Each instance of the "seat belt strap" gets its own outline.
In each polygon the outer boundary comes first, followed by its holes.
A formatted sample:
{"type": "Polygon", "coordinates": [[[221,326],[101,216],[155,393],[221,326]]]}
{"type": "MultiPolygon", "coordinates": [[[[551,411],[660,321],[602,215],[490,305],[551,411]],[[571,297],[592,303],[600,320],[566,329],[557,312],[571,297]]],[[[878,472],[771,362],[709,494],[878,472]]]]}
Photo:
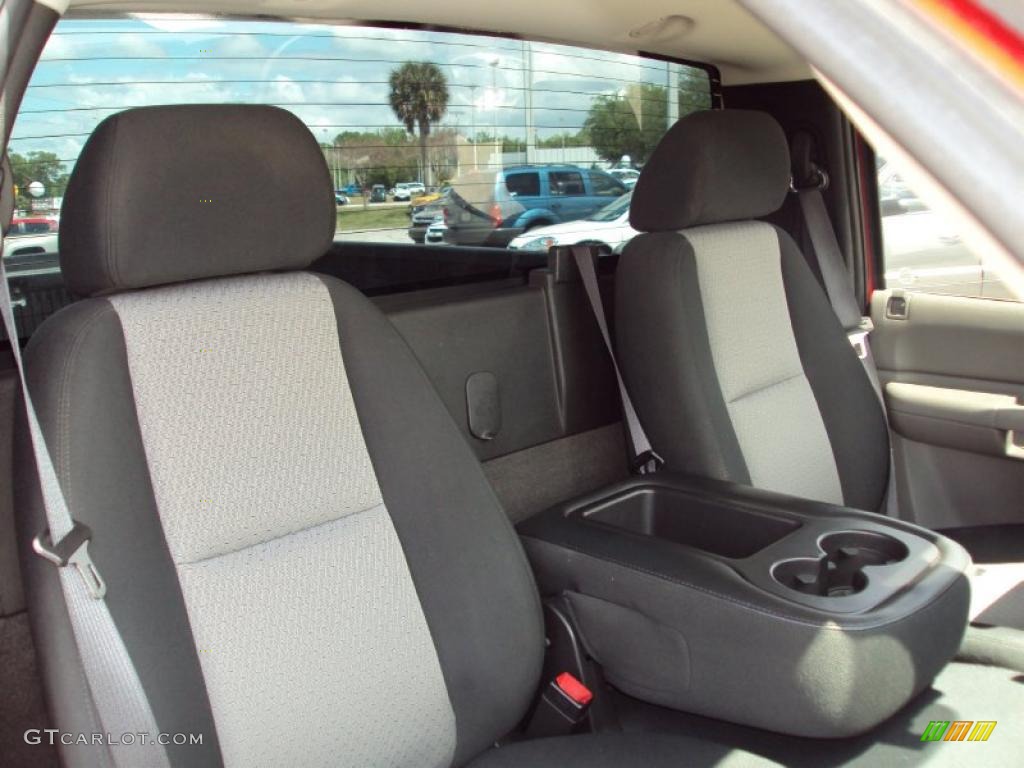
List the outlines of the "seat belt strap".
{"type": "Polygon", "coordinates": [[[644,474],[653,473],[665,463],[653,449],[639,419],[623,379],[614,350],[601,298],[592,249],[587,246],[570,246],[571,251],[592,310],[609,354],[617,381],[631,452],[631,467],[635,474],[644,474]]]}
{"type": "MultiPolygon", "coordinates": [[[[828,214],[820,185],[796,190],[815,261],[818,265],[828,299],[848,338],[859,358],[882,407],[882,411],[888,425],[887,411],[881,384],[871,351],[869,337],[874,327],[870,318],[862,315],[856,300],[854,288],[850,280],[835,232],[828,214]]],[[[891,444],[888,481],[885,502],[886,515],[897,517],[898,508],[894,462],[891,444]]],[[[824,172],[818,169],[824,184],[824,172]]]]}
{"type": "MultiPolygon", "coordinates": [[[[35,538],[33,546],[37,553],[57,566],[66,605],[90,693],[102,727],[113,738],[105,739],[116,768],[144,765],[158,768],[170,768],[164,746],[159,744],[156,722],[135,668],[105,601],[106,588],[100,573],[89,557],[88,546],[91,536],[89,529],[71,517],[28,390],[5,267],[0,257],[0,312],[18,372],[25,404],[31,442],[41,488],[48,529],[35,538]],[[135,744],[119,744],[121,734],[148,734],[145,744],[138,735],[135,744]]],[[[0,251],[4,243],[0,231],[0,251]]]]}
{"type": "Polygon", "coordinates": [[[819,187],[798,190],[798,197],[815,259],[822,277],[827,296],[841,324],[851,338],[851,342],[862,358],[860,344],[864,343],[872,328],[870,318],[863,317],[855,298],[855,293],[842,257],[840,247],[833,228],[819,187]]]}

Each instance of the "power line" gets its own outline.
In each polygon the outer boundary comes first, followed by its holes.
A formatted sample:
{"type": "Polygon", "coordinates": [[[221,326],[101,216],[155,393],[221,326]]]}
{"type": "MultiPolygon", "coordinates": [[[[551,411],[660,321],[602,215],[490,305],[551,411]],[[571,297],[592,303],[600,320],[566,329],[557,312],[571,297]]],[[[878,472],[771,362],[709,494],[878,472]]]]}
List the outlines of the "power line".
{"type": "MultiPolygon", "coordinates": [[[[259,102],[266,105],[287,108],[294,107],[327,108],[349,108],[353,107],[376,108],[390,108],[389,102],[307,102],[259,102]]],[[[152,103],[143,104],[110,106],[89,106],[43,109],[35,109],[21,110],[20,114],[49,114],[75,112],[102,111],[122,111],[142,106],[152,106],[152,103]]],[[[582,112],[589,113],[593,105],[582,107],[570,107],[536,106],[532,109],[536,112],[582,112]]],[[[525,111],[525,106],[510,106],[497,107],[494,111],[525,111]]],[[[649,98],[642,98],[638,101],[663,104],[665,99],[649,98]]],[[[196,104],[207,103],[222,103],[214,101],[212,102],[192,102],[196,104]]]]}
{"type": "MultiPolygon", "coordinates": [[[[165,36],[175,38],[191,35],[203,37],[264,37],[295,38],[344,42],[356,42],[371,41],[478,49],[514,53],[522,53],[522,44],[518,43],[505,47],[496,44],[499,38],[487,38],[486,42],[464,42],[436,37],[429,39],[401,38],[381,35],[347,35],[281,32],[197,30],[191,31],[139,30],[129,28],[118,30],[81,30],[55,31],[52,35],[66,37],[108,35],[126,35],[165,36]]],[[[538,53],[646,69],[663,73],[665,64],[661,62],[648,64],[644,58],[635,54],[609,52],[605,57],[581,53],[588,49],[527,42],[538,53]]],[[[703,71],[698,68],[683,64],[670,64],[688,70],[703,71]]],[[[447,37],[457,33],[442,33],[447,37]]]]}
{"type": "MultiPolygon", "coordinates": [[[[192,79],[170,80],[153,80],[66,82],[29,84],[26,89],[65,88],[122,87],[132,85],[171,85],[175,86],[188,85],[204,86],[226,84],[245,84],[262,85],[282,83],[293,84],[316,84],[353,86],[378,85],[389,85],[389,81],[383,80],[289,79],[285,81],[270,79],[220,79],[198,80],[192,79]]],[[[592,96],[608,95],[604,92],[580,91],[563,89],[541,88],[513,85],[504,85],[499,90],[505,91],[525,91],[530,90],[534,93],[592,96]]],[[[647,81],[619,80],[620,85],[648,85],[666,88],[667,86],[647,81]]],[[[449,89],[480,89],[479,84],[457,83],[450,83],[446,84],[449,89]]],[[[678,91],[689,93],[710,93],[709,88],[691,88],[679,86],[678,91]]],[[[640,97],[644,100],[658,100],[653,98],[640,97]]]]}
{"type": "MultiPolygon", "coordinates": [[[[245,61],[262,62],[272,61],[276,63],[290,61],[307,63],[311,62],[334,63],[401,65],[405,60],[395,59],[370,59],[347,57],[307,56],[283,56],[270,58],[255,56],[149,56],[107,55],[100,57],[50,57],[44,56],[39,60],[38,65],[54,63],[73,62],[149,61],[170,62],[178,61],[233,62],[245,61]]],[[[534,74],[545,74],[555,76],[623,82],[623,78],[609,75],[538,69],[533,68],[534,74]]],[[[435,62],[438,67],[447,68],[491,70],[491,64],[435,62]]],[[[496,66],[499,71],[522,74],[526,68],[496,66]]],[[[648,81],[635,81],[641,84],[648,81]]],[[[572,58],[587,58],[573,56],[572,58]]]]}
{"type": "MultiPolygon", "coordinates": [[[[401,128],[401,125],[390,124],[371,124],[365,125],[343,124],[328,124],[306,125],[312,131],[323,129],[362,130],[401,128]]],[[[86,137],[90,135],[92,130],[53,134],[18,136],[12,136],[10,141],[46,140],[64,138],[86,137]]],[[[504,124],[480,126],[481,129],[491,128],[497,128],[502,130],[525,129],[525,123],[509,123],[504,124]]],[[[534,128],[545,130],[566,130],[574,126],[563,124],[551,125],[539,124],[534,128]]],[[[480,129],[478,134],[487,132],[480,129]]]]}

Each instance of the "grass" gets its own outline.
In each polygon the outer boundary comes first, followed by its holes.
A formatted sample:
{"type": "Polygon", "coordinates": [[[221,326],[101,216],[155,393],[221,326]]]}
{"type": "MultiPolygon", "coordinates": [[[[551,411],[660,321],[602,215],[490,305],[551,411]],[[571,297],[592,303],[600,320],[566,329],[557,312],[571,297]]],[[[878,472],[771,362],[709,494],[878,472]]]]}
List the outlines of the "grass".
{"type": "Polygon", "coordinates": [[[379,229],[404,228],[410,226],[410,219],[407,207],[395,208],[364,208],[350,204],[339,209],[337,216],[337,226],[339,231],[345,231],[379,229]]]}

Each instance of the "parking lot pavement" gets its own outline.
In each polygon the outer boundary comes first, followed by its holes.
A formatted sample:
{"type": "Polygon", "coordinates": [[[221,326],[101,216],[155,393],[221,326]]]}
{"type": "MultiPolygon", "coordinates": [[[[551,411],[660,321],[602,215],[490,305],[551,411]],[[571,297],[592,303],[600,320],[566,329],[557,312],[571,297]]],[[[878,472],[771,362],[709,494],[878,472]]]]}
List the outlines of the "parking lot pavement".
{"type": "Polygon", "coordinates": [[[401,228],[368,230],[341,232],[336,233],[335,240],[343,242],[347,241],[389,243],[413,244],[407,233],[407,228],[401,228]]]}

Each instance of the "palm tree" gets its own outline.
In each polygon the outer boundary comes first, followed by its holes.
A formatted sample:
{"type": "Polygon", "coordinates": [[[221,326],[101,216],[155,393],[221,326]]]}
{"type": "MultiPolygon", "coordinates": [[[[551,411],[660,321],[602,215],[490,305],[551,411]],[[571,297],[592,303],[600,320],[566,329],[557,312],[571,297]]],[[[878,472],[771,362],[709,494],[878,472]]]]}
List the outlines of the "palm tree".
{"type": "MultiPolygon", "coordinates": [[[[391,72],[389,80],[390,90],[390,104],[396,116],[404,125],[409,134],[413,134],[418,126],[422,170],[425,177],[429,175],[430,170],[427,158],[427,142],[432,124],[439,122],[448,107],[449,93],[445,75],[437,65],[431,62],[417,62],[407,61],[391,72]]],[[[431,183],[426,177],[424,183],[431,183]]]]}

